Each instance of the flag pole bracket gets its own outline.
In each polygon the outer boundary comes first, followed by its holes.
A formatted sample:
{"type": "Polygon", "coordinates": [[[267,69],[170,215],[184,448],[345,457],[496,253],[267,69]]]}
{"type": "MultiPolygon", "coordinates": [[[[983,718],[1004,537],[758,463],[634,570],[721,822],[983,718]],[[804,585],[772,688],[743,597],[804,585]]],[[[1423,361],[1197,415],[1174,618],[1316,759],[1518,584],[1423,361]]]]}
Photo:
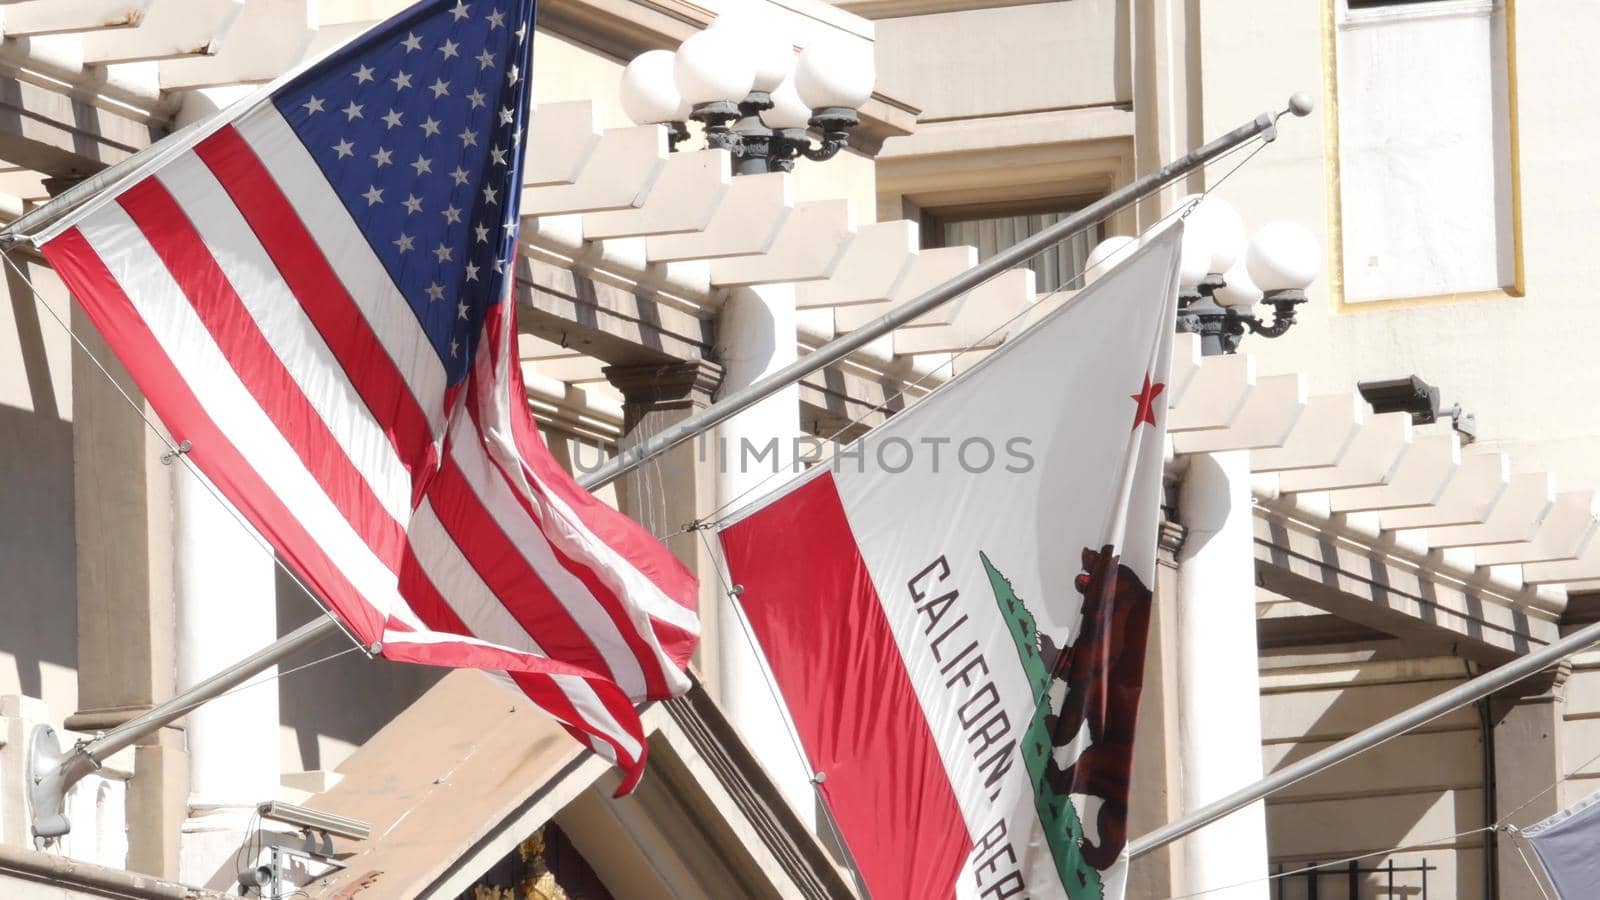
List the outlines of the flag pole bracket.
{"type": "Polygon", "coordinates": [[[170,466],[180,456],[188,454],[192,450],[192,445],[190,441],[186,439],[171,449],[161,454],[160,461],[163,465],[170,466]]]}
{"type": "Polygon", "coordinates": [[[49,840],[61,837],[71,832],[71,824],[65,809],[66,795],[71,786],[88,774],[100,768],[101,764],[84,751],[84,742],[80,741],[69,748],[63,748],[58,733],[50,725],[39,725],[33,730],[27,756],[27,788],[35,846],[41,852],[49,840]]]}

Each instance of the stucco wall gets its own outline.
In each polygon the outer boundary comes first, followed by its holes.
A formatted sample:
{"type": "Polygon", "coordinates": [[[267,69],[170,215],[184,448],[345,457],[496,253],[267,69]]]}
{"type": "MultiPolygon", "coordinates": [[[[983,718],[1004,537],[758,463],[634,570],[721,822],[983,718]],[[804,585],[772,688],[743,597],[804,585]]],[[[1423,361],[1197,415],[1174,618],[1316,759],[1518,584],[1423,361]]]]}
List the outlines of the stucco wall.
{"type": "MultiPolygon", "coordinates": [[[[1426,864],[1439,867],[1427,874],[1428,898],[1483,897],[1484,862],[1482,836],[1452,837],[1484,824],[1481,724],[1476,709],[1470,706],[1267,798],[1269,854],[1274,866],[1289,870],[1389,848],[1429,845],[1424,849],[1375,856],[1360,863],[1367,869],[1394,859],[1397,868],[1426,864]]],[[[1371,652],[1327,653],[1325,659],[1301,659],[1287,665],[1264,662],[1262,673],[1263,752],[1267,771],[1275,770],[1458,684],[1466,673],[1461,660],[1450,658],[1380,661],[1371,652]]],[[[1421,875],[1415,872],[1396,875],[1397,896],[1419,896],[1421,875]]],[[[1347,879],[1330,875],[1319,884],[1324,896],[1345,896],[1347,879]]],[[[1288,878],[1283,883],[1284,897],[1307,897],[1304,879],[1288,878]]],[[[1371,885],[1385,882],[1368,874],[1362,896],[1373,896],[1371,885]]]]}
{"type": "Polygon", "coordinates": [[[1121,0],[1067,0],[1060,2],[1019,5],[880,20],[876,24],[879,90],[921,108],[923,120],[930,120],[1079,107],[1131,100],[1131,83],[1128,77],[1126,3],[1121,0]]]}
{"type": "MultiPolygon", "coordinates": [[[[71,345],[65,333],[16,274],[6,268],[0,296],[0,695],[20,694],[45,700],[58,718],[72,712],[77,704],[77,662],[72,420],[71,345]]],[[[67,297],[51,272],[43,266],[28,266],[30,275],[45,293],[49,309],[65,320],[70,315],[67,297]]]]}
{"type": "MultiPolygon", "coordinates": [[[[1457,401],[1477,415],[1481,447],[1509,449],[1522,468],[1548,467],[1565,490],[1600,485],[1600,368],[1592,364],[1595,328],[1600,319],[1593,297],[1597,263],[1589,244],[1600,226],[1600,197],[1591,186],[1592,147],[1600,129],[1600,114],[1588,82],[1571,77],[1589,65],[1581,43],[1570,37],[1600,30],[1600,6],[1580,0],[1543,0],[1515,4],[1516,68],[1520,139],[1521,212],[1527,297],[1468,302],[1434,302],[1407,308],[1334,309],[1325,274],[1313,287],[1297,328],[1279,341],[1247,339],[1246,347],[1262,359],[1261,372],[1306,371],[1314,392],[1347,389],[1357,380],[1414,373],[1442,388],[1446,403],[1457,401]]],[[[1205,134],[1215,135],[1302,88],[1323,95],[1323,1],[1301,0],[1269,4],[1240,0],[1208,0],[1202,7],[1205,134]]],[[[1327,134],[1321,112],[1309,119],[1285,122],[1280,140],[1219,189],[1253,227],[1283,217],[1305,224],[1328,246],[1327,134]]]]}

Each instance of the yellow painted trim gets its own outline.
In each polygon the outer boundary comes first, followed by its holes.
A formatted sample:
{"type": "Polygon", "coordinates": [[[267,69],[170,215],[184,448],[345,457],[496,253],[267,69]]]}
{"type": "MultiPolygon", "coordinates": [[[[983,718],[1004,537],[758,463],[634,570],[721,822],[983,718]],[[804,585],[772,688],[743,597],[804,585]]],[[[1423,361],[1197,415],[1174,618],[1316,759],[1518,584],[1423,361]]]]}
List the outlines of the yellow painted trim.
{"type": "Polygon", "coordinates": [[[1342,186],[1340,169],[1337,7],[1337,0],[1322,0],[1323,23],[1322,36],[1323,66],[1323,92],[1328,101],[1323,104],[1324,144],[1328,247],[1327,281],[1330,303],[1335,314],[1342,312],[1345,305],[1343,277],[1344,260],[1342,214],[1342,186]]]}
{"type": "Polygon", "coordinates": [[[1514,297],[1524,297],[1526,292],[1523,236],[1519,122],[1519,104],[1516,29],[1516,0],[1505,0],[1506,63],[1507,69],[1507,102],[1509,135],[1510,193],[1513,235],[1514,282],[1506,290],[1514,297]]]}
{"type": "Polygon", "coordinates": [[[1428,306],[1515,299],[1524,296],[1510,287],[1499,289],[1373,300],[1343,304],[1334,310],[1339,314],[1354,312],[1400,310],[1428,306]]]}
{"type": "Polygon", "coordinates": [[[1323,105],[1324,145],[1328,243],[1327,283],[1331,310],[1337,315],[1366,311],[1399,310],[1426,306],[1523,298],[1526,293],[1522,207],[1518,85],[1515,28],[1516,0],[1503,0],[1505,17],[1511,214],[1513,235],[1513,283],[1494,290],[1350,302],[1345,301],[1343,277],[1344,261],[1339,131],[1337,0],[1322,0],[1323,95],[1328,99],[1323,105]]]}

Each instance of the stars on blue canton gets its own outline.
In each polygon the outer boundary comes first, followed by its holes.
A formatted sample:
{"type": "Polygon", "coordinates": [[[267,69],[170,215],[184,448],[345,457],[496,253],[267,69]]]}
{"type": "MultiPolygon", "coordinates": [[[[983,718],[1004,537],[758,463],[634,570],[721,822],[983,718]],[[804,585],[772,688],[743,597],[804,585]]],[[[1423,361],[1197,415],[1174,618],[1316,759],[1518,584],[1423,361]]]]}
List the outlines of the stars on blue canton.
{"type": "Polygon", "coordinates": [[[468,374],[487,312],[506,295],[517,232],[524,131],[527,122],[533,0],[436,0],[415,6],[279,90],[273,100],[320,167],[422,325],[454,384],[468,374]]]}

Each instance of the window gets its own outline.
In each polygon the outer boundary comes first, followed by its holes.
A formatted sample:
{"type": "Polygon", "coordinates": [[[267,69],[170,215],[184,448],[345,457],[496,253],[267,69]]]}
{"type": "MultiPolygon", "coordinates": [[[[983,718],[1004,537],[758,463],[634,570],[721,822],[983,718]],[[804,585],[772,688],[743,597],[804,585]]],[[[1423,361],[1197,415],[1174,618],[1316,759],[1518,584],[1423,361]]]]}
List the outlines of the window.
{"type": "Polygon", "coordinates": [[[1514,206],[1513,140],[1506,17],[1503,0],[1342,0],[1337,28],[1338,181],[1344,298],[1347,303],[1406,298],[1451,296],[1518,288],[1514,206]]]}
{"type": "MultiPolygon", "coordinates": [[[[924,210],[922,228],[923,242],[925,247],[948,247],[970,245],[977,249],[980,262],[1024,239],[1045,229],[1085,206],[1088,201],[1069,198],[1052,198],[1046,200],[1007,204],[924,210]]],[[[1090,249],[1101,239],[1101,227],[1097,224],[1032,258],[1027,264],[1036,273],[1038,293],[1042,294],[1081,286],[1080,274],[1090,249]]]]}

